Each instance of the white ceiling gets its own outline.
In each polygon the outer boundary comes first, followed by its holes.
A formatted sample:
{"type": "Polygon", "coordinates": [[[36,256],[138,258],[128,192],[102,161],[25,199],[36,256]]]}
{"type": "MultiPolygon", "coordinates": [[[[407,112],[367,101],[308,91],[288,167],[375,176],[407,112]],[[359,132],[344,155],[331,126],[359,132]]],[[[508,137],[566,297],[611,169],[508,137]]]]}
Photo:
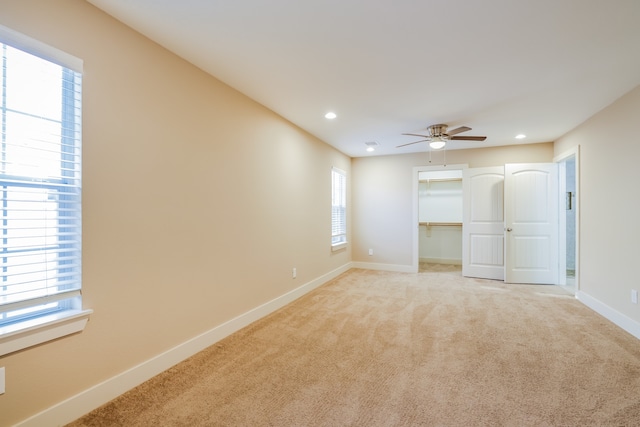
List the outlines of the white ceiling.
{"type": "Polygon", "coordinates": [[[365,142],[375,141],[381,145],[373,155],[427,151],[426,142],[401,148],[395,146],[416,140],[403,132],[422,132],[429,124],[446,123],[450,129],[464,124],[474,129],[462,135],[487,135],[486,142],[449,142],[447,149],[554,141],[640,83],[640,0],[287,0],[87,0],[104,11],[348,155],[354,157],[367,156],[365,142]],[[326,111],[333,111],[339,116],[331,121],[324,118],[326,111]],[[518,132],[528,135],[522,142],[513,139],[518,132]]]}

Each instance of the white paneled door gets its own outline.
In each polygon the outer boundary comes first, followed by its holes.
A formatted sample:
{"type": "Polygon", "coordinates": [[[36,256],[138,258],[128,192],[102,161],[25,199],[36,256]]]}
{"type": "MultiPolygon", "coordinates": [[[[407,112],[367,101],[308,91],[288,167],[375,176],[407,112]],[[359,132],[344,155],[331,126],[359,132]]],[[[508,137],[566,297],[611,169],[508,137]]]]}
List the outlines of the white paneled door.
{"type": "Polygon", "coordinates": [[[504,280],[505,265],[504,260],[504,216],[503,199],[504,167],[490,167],[467,169],[463,170],[463,272],[463,276],[502,280],[504,280]]]}
{"type": "Polygon", "coordinates": [[[558,279],[558,180],[557,165],[552,163],[533,164],[508,164],[503,167],[465,169],[463,178],[463,276],[502,280],[511,283],[556,284],[558,279]]]}
{"type": "Polygon", "coordinates": [[[505,194],[505,282],[512,283],[556,284],[558,279],[558,177],[557,164],[549,163],[538,163],[534,164],[505,164],[505,194]]]}

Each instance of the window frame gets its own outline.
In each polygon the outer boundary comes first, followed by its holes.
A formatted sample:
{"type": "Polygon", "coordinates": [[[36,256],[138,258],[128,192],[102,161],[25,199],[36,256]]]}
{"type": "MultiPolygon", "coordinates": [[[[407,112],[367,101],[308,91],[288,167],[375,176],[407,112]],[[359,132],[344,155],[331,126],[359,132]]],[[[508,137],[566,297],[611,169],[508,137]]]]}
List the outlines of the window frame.
{"type": "MultiPolygon", "coordinates": [[[[76,290],[69,292],[66,299],[70,302],[55,311],[43,311],[37,315],[14,321],[0,326],[0,357],[17,351],[71,334],[82,331],[86,325],[92,310],[82,309],[81,292],[81,274],[79,271],[76,290]]],[[[83,65],[82,60],[27,36],[0,25],[0,43],[7,45],[59,66],[63,67],[63,73],[67,73],[66,69],[70,70],[79,74],[81,79],[83,65]]],[[[15,306],[26,307],[36,307],[41,304],[56,300],[56,295],[39,297],[15,303],[15,306]]],[[[60,179],[44,180],[36,184],[43,188],[58,188],[65,185],[66,178],[60,179]]],[[[80,136],[77,148],[73,148],[78,152],[69,152],[61,146],[61,162],[67,161],[69,155],[80,158],[81,142],[80,136]]],[[[79,224],[77,234],[80,248],[77,259],[81,265],[81,224],[79,224]]],[[[65,212],[63,207],[58,207],[56,211],[61,213],[62,222],[58,221],[58,229],[63,228],[65,212]]],[[[25,188],[29,186],[23,179],[9,186],[25,188]]],[[[68,179],[74,180],[80,180],[81,166],[78,166],[77,175],[68,179]]],[[[12,312],[14,303],[5,306],[5,311],[12,312]]],[[[81,221],[81,200],[79,200],[80,208],[78,221],[81,221]]],[[[81,190],[81,184],[76,188],[80,198],[81,190]]],[[[60,138],[68,138],[64,130],[60,138]]],[[[73,121],[77,124],[79,133],[80,123],[73,121]]],[[[36,183],[37,179],[30,177],[36,183]]],[[[63,82],[61,89],[65,89],[63,82]]]]}
{"type": "Polygon", "coordinates": [[[347,175],[345,171],[336,167],[332,167],[331,172],[331,247],[332,251],[337,251],[346,248],[348,244],[348,240],[347,235],[348,231],[347,222],[347,175]],[[343,211],[337,215],[340,217],[336,222],[336,209],[343,211]],[[335,182],[338,178],[341,182],[335,182]],[[338,233],[335,232],[338,227],[338,233]]]}

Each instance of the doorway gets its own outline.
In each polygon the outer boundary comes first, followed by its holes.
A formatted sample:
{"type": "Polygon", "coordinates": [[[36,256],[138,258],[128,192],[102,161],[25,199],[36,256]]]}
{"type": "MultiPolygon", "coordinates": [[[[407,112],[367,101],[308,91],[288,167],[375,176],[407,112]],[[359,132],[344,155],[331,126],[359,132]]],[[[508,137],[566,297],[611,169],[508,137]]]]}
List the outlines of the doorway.
{"type": "Polygon", "coordinates": [[[462,171],[468,167],[464,164],[454,165],[428,166],[414,167],[413,174],[413,222],[415,226],[413,237],[413,257],[412,268],[413,272],[419,272],[421,263],[445,265],[460,269],[461,258],[462,206],[462,171]]]}
{"type": "Polygon", "coordinates": [[[579,207],[579,147],[557,156],[554,160],[559,166],[559,209],[560,265],[559,284],[572,294],[576,293],[579,289],[579,207]]]}

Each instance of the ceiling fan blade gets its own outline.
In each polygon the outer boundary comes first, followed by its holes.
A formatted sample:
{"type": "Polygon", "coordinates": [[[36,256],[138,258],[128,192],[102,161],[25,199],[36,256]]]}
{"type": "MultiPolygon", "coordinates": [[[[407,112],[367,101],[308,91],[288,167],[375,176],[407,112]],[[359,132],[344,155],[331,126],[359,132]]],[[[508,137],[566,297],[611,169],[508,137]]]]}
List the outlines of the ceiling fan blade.
{"type": "Polygon", "coordinates": [[[459,140],[478,141],[482,141],[486,140],[487,137],[485,136],[455,136],[448,139],[453,140],[459,140]]]}
{"type": "Polygon", "coordinates": [[[431,136],[429,135],[418,134],[410,133],[403,133],[402,135],[416,136],[425,138],[429,138],[431,136]]]}
{"type": "Polygon", "coordinates": [[[400,145],[395,148],[398,148],[406,146],[411,145],[422,142],[429,141],[426,139],[424,140],[422,140],[409,143],[400,145]]]}
{"type": "Polygon", "coordinates": [[[466,126],[462,126],[447,132],[447,135],[451,136],[454,135],[471,130],[472,129],[466,126]]]}

